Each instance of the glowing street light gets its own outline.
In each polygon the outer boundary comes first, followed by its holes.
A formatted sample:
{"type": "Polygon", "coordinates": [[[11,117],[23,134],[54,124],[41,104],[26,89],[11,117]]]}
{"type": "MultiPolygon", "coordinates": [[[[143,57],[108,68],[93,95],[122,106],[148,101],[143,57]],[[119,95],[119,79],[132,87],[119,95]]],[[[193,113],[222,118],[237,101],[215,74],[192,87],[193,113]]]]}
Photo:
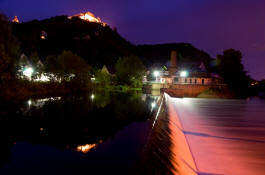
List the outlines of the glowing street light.
{"type": "Polygon", "coordinates": [[[92,101],[95,97],[95,95],[93,93],[91,96],[92,101]]]}
{"type": "Polygon", "coordinates": [[[158,72],[160,71],[154,71],[153,74],[155,76],[156,80],[157,83],[158,81],[158,77],[160,73],[158,72]]]}
{"type": "Polygon", "coordinates": [[[186,71],[181,71],[180,74],[181,77],[187,77],[188,76],[188,72],[186,71]]]}
{"type": "Polygon", "coordinates": [[[97,78],[93,77],[92,76],[91,81],[95,81],[96,79],[97,78]]]}
{"type": "Polygon", "coordinates": [[[151,106],[152,108],[156,107],[156,103],[154,102],[150,104],[152,105],[151,106]]]}
{"type": "Polygon", "coordinates": [[[33,101],[29,100],[28,101],[29,108],[31,106],[32,102],[33,101]]]}
{"type": "Polygon", "coordinates": [[[159,75],[159,71],[154,71],[153,75],[156,77],[160,76],[159,75]]]}
{"type": "Polygon", "coordinates": [[[24,69],[23,74],[25,76],[29,78],[31,78],[32,75],[34,71],[33,68],[29,67],[28,67],[24,69]]]}

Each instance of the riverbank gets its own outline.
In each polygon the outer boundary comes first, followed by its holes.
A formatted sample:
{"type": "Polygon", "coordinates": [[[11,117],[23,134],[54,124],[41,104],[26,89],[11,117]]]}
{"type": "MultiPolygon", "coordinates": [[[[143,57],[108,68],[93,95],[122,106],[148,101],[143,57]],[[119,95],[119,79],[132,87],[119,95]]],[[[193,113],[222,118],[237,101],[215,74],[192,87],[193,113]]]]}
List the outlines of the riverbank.
{"type": "MultiPolygon", "coordinates": [[[[74,88],[74,83],[70,83],[46,82],[32,82],[25,80],[13,80],[11,81],[7,81],[1,82],[0,87],[0,98],[4,100],[11,101],[15,101],[26,100],[30,98],[45,98],[49,97],[66,95],[68,94],[81,92],[85,90],[85,87],[84,89],[78,88],[74,88]]],[[[88,89],[86,88],[86,90],[90,90],[88,89]]]]}
{"type": "Polygon", "coordinates": [[[41,98],[45,98],[62,96],[78,94],[89,93],[96,91],[102,91],[123,92],[138,91],[138,92],[142,91],[142,88],[131,87],[126,85],[115,85],[101,86],[97,86],[91,83],[84,83],[76,81],[59,83],[57,82],[35,82],[24,80],[13,80],[11,81],[4,81],[0,82],[0,99],[7,101],[19,101],[26,100],[30,98],[34,99],[41,98]]]}
{"type": "Polygon", "coordinates": [[[145,84],[143,87],[143,91],[147,93],[153,94],[153,91],[160,93],[162,92],[166,92],[171,95],[175,97],[184,97],[203,98],[220,98],[229,99],[236,98],[235,93],[232,92],[227,85],[208,85],[188,84],[182,84],[166,85],[159,83],[155,83],[153,84],[145,84]]]}
{"type": "Polygon", "coordinates": [[[142,91],[142,88],[140,87],[131,87],[127,85],[110,85],[106,86],[93,86],[93,90],[105,90],[112,91],[121,92],[136,91],[142,91]]]}
{"type": "Polygon", "coordinates": [[[201,98],[214,98],[229,99],[233,99],[235,98],[235,94],[230,90],[229,89],[228,87],[221,87],[223,88],[217,87],[211,87],[205,90],[196,97],[201,98]]]}

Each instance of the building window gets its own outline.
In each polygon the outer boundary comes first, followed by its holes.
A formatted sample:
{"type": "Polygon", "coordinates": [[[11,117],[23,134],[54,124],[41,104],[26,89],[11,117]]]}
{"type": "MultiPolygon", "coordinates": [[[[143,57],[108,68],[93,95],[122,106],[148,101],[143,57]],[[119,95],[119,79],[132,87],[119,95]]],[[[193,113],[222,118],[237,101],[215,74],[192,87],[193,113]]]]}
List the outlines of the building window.
{"type": "Polygon", "coordinates": [[[204,79],[202,79],[202,84],[204,84],[204,79]]]}
{"type": "Polygon", "coordinates": [[[178,78],[176,76],[174,79],[174,82],[178,82],[178,78]]]}
{"type": "Polygon", "coordinates": [[[185,77],[185,83],[187,83],[187,79],[185,77]]]}
{"type": "Polygon", "coordinates": [[[190,84],[192,84],[192,79],[190,79],[190,84]]]}
{"type": "Polygon", "coordinates": [[[197,79],[195,79],[195,84],[197,84],[197,79]]]}

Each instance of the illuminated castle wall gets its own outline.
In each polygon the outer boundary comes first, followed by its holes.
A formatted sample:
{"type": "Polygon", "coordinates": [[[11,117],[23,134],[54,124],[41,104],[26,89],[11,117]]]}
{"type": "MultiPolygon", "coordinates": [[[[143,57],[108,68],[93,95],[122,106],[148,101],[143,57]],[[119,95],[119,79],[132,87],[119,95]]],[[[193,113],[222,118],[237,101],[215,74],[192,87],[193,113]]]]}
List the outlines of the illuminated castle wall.
{"type": "Polygon", "coordinates": [[[19,23],[19,20],[17,16],[15,16],[13,20],[12,21],[12,22],[19,23]]]}
{"type": "Polygon", "coordinates": [[[91,22],[99,23],[103,25],[103,26],[107,25],[106,23],[102,22],[100,18],[95,16],[93,13],[89,12],[83,12],[85,13],[81,13],[71,16],[67,17],[70,19],[72,19],[74,17],[78,17],[83,20],[85,20],[91,22]]]}

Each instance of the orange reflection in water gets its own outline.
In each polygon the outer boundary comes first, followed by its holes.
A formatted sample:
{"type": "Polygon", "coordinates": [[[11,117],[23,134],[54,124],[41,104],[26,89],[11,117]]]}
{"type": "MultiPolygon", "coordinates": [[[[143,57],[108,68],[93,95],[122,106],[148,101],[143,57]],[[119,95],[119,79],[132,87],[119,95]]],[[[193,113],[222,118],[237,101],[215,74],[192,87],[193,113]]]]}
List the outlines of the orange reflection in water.
{"type": "Polygon", "coordinates": [[[91,149],[95,148],[97,144],[87,144],[83,145],[77,146],[76,150],[83,153],[88,153],[91,149]]]}

